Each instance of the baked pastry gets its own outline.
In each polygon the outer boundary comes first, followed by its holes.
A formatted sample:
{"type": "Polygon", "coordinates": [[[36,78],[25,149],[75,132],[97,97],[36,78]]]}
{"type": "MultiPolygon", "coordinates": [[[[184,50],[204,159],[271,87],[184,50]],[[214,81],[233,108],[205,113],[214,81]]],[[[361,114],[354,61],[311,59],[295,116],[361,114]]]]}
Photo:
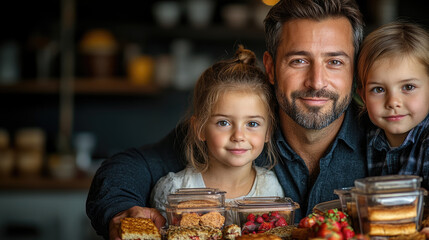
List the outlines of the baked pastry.
{"type": "Polygon", "coordinates": [[[238,225],[234,224],[230,224],[232,225],[225,226],[222,231],[223,239],[228,240],[235,240],[236,238],[237,237],[241,235],[241,229],[238,225]]]}
{"type": "Polygon", "coordinates": [[[292,233],[297,227],[293,225],[287,225],[289,226],[277,227],[276,227],[266,231],[265,233],[268,234],[273,234],[282,238],[283,239],[287,239],[291,238],[292,234],[292,233]]]}
{"type": "Polygon", "coordinates": [[[307,240],[311,234],[312,231],[311,228],[296,228],[292,230],[292,234],[291,235],[292,239],[301,240],[307,240]]]}
{"type": "Polygon", "coordinates": [[[217,228],[222,228],[225,222],[225,217],[218,212],[214,211],[215,212],[209,212],[201,216],[197,213],[183,213],[179,224],[181,226],[207,226],[217,228]]]}
{"type": "Polygon", "coordinates": [[[155,225],[151,219],[143,218],[123,218],[121,220],[120,233],[122,240],[134,240],[138,239],[143,240],[161,240],[161,235],[158,229],[155,225]]]}
{"type": "Polygon", "coordinates": [[[425,234],[420,232],[418,232],[408,235],[401,235],[393,237],[390,237],[389,240],[426,240],[426,236],[425,234]]]}
{"type": "Polygon", "coordinates": [[[204,226],[208,226],[216,228],[220,228],[224,225],[225,219],[224,215],[223,217],[219,212],[210,212],[201,216],[200,221],[200,225],[204,226]]]}
{"type": "Polygon", "coordinates": [[[198,226],[200,222],[201,216],[196,213],[183,213],[180,222],[180,226],[198,226]]]}
{"type": "Polygon", "coordinates": [[[393,221],[398,220],[415,218],[417,215],[417,209],[416,204],[412,204],[413,205],[390,206],[392,207],[382,206],[368,207],[368,220],[371,221],[393,221]]]}
{"type": "Polygon", "coordinates": [[[186,240],[190,239],[209,240],[219,240],[222,238],[222,234],[221,230],[215,228],[204,226],[200,226],[182,227],[170,225],[168,230],[167,233],[167,240],[186,240]]]}
{"type": "Polygon", "coordinates": [[[369,224],[369,235],[372,236],[388,236],[405,235],[412,234],[416,232],[416,225],[413,221],[412,223],[391,224],[375,224],[373,223],[369,224]]]}
{"type": "Polygon", "coordinates": [[[280,237],[273,234],[259,233],[255,234],[249,234],[243,235],[236,237],[236,240],[271,240],[281,240],[281,238],[280,237]]]}

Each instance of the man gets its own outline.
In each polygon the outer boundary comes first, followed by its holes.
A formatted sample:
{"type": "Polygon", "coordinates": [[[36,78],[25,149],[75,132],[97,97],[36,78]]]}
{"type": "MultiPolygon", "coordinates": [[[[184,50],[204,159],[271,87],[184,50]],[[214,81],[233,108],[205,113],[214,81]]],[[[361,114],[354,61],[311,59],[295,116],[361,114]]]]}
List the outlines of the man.
{"type": "MultiPolygon", "coordinates": [[[[351,0],[283,0],[273,7],[268,14],[265,23],[267,50],[264,54],[264,65],[270,81],[274,86],[279,106],[279,128],[275,137],[280,157],[279,162],[274,169],[286,195],[299,203],[301,208],[296,212],[295,222],[308,214],[317,203],[335,199],[334,189],[353,185],[355,179],[365,177],[366,171],[364,131],[358,124],[356,106],[351,104],[353,79],[354,61],[362,36],[362,18],[355,2],[351,0]]],[[[146,208],[149,198],[151,189],[158,179],[169,172],[176,172],[184,168],[183,153],[180,144],[186,126],[180,126],[158,144],[140,149],[134,149],[119,154],[104,162],[95,176],[87,199],[87,212],[97,232],[111,239],[119,239],[118,230],[120,219],[124,217],[151,217],[159,228],[165,221],[155,209],[146,208]]]]}

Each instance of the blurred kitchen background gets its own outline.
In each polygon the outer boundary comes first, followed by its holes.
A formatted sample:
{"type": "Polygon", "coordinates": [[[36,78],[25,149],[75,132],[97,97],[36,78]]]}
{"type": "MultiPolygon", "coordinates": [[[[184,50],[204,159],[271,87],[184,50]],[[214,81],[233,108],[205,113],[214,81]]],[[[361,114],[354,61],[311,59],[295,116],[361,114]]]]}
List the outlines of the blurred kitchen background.
{"type": "MultiPolygon", "coordinates": [[[[192,87],[202,71],[216,61],[231,56],[239,43],[255,51],[260,61],[265,48],[262,21],[274,0],[254,0],[244,1],[222,0],[145,1],[77,0],[53,0],[31,1],[16,0],[0,2],[1,32],[0,45],[0,239],[56,239],[73,240],[99,239],[93,231],[85,214],[85,201],[91,178],[101,161],[121,150],[158,141],[177,124],[186,112],[191,99],[192,87]]],[[[426,0],[357,0],[367,22],[366,32],[398,17],[429,26],[428,4],[426,0]]]]}

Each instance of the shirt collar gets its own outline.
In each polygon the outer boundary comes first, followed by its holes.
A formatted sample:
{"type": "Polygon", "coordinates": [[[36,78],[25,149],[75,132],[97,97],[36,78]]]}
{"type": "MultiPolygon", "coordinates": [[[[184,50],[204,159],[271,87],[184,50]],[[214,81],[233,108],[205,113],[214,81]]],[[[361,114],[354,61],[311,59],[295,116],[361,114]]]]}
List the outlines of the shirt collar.
{"type": "MultiPolygon", "coordinates": [[[[352,102],[345,112],[344,120],[336,138],[331,146],[329,153],[327,155],[331,154],[331,153],[340,140],[346,144],[352,151],[356,151],[359,149],[359,145],[360,137],[358,137],[364,129],[359,129],[358,119],[357,114],[357,106],[352,102]]],[[[278,127],[274,135],[280,154],[285,155],[286,159],[293,160],[299,156],[295,152],[289,145],[286,141],[280,127],[278,127]]]]}
{"type": "MultiPolygon", "coordinates": [[[[415,140],[419,138],[419,136],[423,133],[425,129],[428,129],[429,123],[429,114],[425,119],[412,129],[410,131],[404,141],[399,147],[395,148],[395,149],[399,150],[407,146],[414,144],[415,140]]],[[[369,144],[373,144],[374,148],[380,151],[383,150],[390,150],[391,148],[388,142],[383,130],[381,128],[377,128],[373,133],[373,141],[369,144]]]]}

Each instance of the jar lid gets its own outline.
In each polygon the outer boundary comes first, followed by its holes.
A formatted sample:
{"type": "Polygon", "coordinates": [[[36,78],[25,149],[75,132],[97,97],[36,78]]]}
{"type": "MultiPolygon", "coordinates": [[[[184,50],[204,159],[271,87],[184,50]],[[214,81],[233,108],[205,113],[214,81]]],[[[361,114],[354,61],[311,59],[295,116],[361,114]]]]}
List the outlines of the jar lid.
{"type": "Polygon", "coordinates": [[[334,193],[339,196],[346,195],[351,195],[351,192],[356,188],[354,187],[343,187],[345,188],[335,189],[334,188],[334,193]]]}
{"type": "Polygon", "coordinates": [[[294,202],[291,198],[287,197],[246,197],[241,200],[237,200],[235,201],[237,209],[238,208],[265,208],[276,207],[274,208],[283,207],[290,208],[294,210],[299,208],[299,204],[294,202]]]}
{"type": "Polygon", "coordinates": [[[222,191],[216,188],[180,188],[175,191],[175,194],[224,194],[227,192],[223,191],[222,191]]]}
{"type": "Polygon", "coordinates": [[[172,193],[167,196],[167,201],[170,206],[174,206],[185,205],[183,206],[192,205],[196,205],[219,206],[225,206],[225,191],[220,191],[219,189],[211,188],[181,188],[172,193]],[[186,201],[190,204],[185,204],[186,201]]]}
{"type": "Polygon", "coordinates": [[[422,180],[422,178],[418,176],[410,175],[387,175],[385,176],[376,176],[359,179],[355,180],[356,191],[366,193],[371,193],[392,192],[408,190],[416,190],[420,188],[420,184],[422,180]]]}

